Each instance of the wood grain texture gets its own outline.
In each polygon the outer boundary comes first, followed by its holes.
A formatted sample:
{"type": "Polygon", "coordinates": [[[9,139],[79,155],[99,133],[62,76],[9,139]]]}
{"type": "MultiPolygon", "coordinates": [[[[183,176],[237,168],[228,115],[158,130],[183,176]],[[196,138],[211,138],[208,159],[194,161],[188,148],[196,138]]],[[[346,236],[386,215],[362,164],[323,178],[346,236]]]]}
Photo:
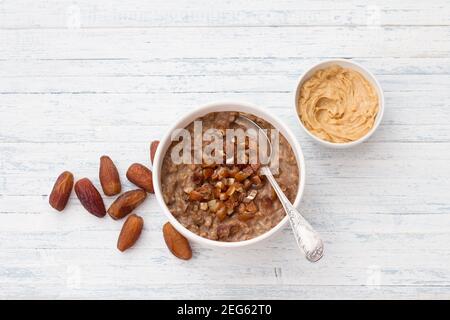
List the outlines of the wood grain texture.
{"type": "Polygon", "coordinates": [[[447,0],[425,1],[224,1],[213,4],[206,0],[174,1],[47,1],[5,0],[0,1],[0,202],[0,298],[114,298],[123,299],[226,298],[269,299],[360,298],[450,299],[450,134],[450,5],[447,0]],[[326,250],[324,259],[315,265],[307,262],[298,251],[288,226],[268,241],[249,248],[230,251],[193,246],[194,258],[187,262],[174,259],[165,246],[161,230],[166,221],[153,195],[136,211],[146,222],[138,244],[123,255],[115,249],[122,222],[93,217],[84,210],[73,193],[65,211],[59,214],[48,206],[48,195],[55,179],[62,170],[73,170],[76,179],[86,176],[99,188],[98,173],[99,157],[105,153],[113,158],[122,177],[124,191],[134,188],[124,177],[127,167],[135,161],[149,165],[148,152],[150,141],[160,138],[170,124],[193,107],[220,99],[248,101],[273,111],[291,128],[301,144],[306,160],[306,188],[301,208],[305,216],[323,236],[326,250]],[[386,108],[382,125],[370,140],[352,150],[330,150],[317,145],[300,130],[293,106],[293,91],[300,74],[313,63],[334,57],[354,59],[372,70],[385,90],[386,108]]]}

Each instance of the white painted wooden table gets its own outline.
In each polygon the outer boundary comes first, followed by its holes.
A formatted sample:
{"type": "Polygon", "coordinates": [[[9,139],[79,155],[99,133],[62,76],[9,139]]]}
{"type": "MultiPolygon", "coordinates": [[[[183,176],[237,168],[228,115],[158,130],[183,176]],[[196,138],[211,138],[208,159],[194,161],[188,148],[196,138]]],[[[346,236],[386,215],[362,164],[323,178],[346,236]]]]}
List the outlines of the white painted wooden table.
{"type": "Polygon", "coordinates": [[[297,299],[326,298],[450,298],[450,4],[447,0],[419,1],[309,1],[289,0],[257,2],[192,0],[180,1],[118,1],[0,0],[0,298],[167,298],[282,298],[297,299]],[[303,147],[307,164],[307,179],[302,211],[323,236],[326,246],[326,256],[317,264],[310,264],[300,255],[288,226],[280,235],[259,246],[230,252],[194,246],[194,258],[188,262],[177,260],[166,250],[161,231],[165,219],[153,196],[137,211],[145,217],[145,230],[137,245],[123,255],[114,247],[122,222],[96,218],[83,210],[73,193],[69,207],[61,214],[48,207],[48,194],[57,175],[65,169],[73,171],[78,179],[87,175],[98,185],[98,158],[105,153],[115,160],[122,175],[125,189],[133,187],[123,176],[131,162],[148,162],[149,141],[161,137],[168,125],[195,106],[219,99],[243,100],[258,104],[278,114],[293,130],[303,147]],[[380,80],[386,95],[386,114],[380,128],[369,141],[351,151],[326,150],[314,143],[299,129],[293,108],[292,91],[299,76],[310,64],[332,57],[352,58],[370,68],[380,80]]]}

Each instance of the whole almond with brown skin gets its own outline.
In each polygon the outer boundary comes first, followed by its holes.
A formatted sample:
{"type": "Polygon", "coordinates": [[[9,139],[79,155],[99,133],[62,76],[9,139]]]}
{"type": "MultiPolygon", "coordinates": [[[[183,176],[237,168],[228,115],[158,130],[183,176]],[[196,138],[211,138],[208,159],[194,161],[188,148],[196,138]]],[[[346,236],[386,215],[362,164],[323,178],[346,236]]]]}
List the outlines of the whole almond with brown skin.
{"type": "Polygon", "coordinates": [[[129,168],[126,174],[127,177],[130,182],[150,193],[154,193],[153,185],[152,172],[152,171],[143,165],[138,163],[133,163],[129,168]]]}
{"type": "Polygon", "coordinates": [[[61,211],[65,208],[69,199],[73,186],[74,182],[74,178],[72,173],[68,171],[64,171],[64,172],[60,174],[56,181],[54,185],[51,193],[49,197],[49,203],[55,210],[61,211]]]}
{"type": "Polygon", "coordinates": [[[159,145],[160,141],[156,140],[154,141],[152,141],[150,148],[150,152],[152,166],[154,163],[154,159],[158,145],[159,145]]]}
{"type": "Polygon", "coordinates": [[[102,217],[106,215],[106,211],[103,200],[99,192],[88,178],[84,178],[77,181],[75,185],[75,192],[78,198],[85,209],[92,214],[98,217],[102,217]]]}
{"type": "Polygon", "coordinates": [[[126,220],[122,228],[118,239],[117,246],[118,249],[123,252],[134,245],[140,236],[141,232],[143,228],[143,224],[144,222],[142,217],[135,215],[137,214],[131,214],[126,220]]]}
{"type": "Polygon", "coordinates": [[[120,193],[121,189],[121,184],[118,171],[112,160],[107,156],[102,156],[100,159],[99,177],[102,188],[105,195],[110,196],[116,195],[120,193]]]}
{"type": "Polygon", "coordinates": [[[163,226],[163,233],[165,242],[170,251],[177,257],[181,259],[187,260],[191,259],[192,255],[192,251],[189,243],[187,239],[182,235],[168,222],[163,226]]]}
{"type": "Polygon", "coordinates": [[[112,203],[107,212],[112,218],[116,220],[120,219],[124,217],[131,212],[144,201],[147,195],[145,191],[141,189],[136,189],[138,190],[133,190],[126,192],[121,195],[112,203]]]}

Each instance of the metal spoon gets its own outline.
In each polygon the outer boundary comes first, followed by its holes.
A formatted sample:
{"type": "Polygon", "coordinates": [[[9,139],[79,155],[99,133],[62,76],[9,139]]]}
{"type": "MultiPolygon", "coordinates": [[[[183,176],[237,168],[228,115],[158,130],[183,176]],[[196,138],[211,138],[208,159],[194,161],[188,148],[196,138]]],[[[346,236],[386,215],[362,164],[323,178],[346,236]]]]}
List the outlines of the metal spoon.
{"type": "MultiPolygon", "coordinates": [[[[320,236],[304,218],[296,208],[292,204],[281,189],[274,177],[268,165],[264,165],[260,167],[261,173],[265,175],[275,191],[284,209],[288,216],[297,244],[304,252],[307,259],[312,262],[318,261],[323,255],[323,243],[320,236]]],[[[262,134],[267,140],[270,153],[270,160],[273,156],[271,142],[262,128],[253,121],[244,116],[240,115],[234,122],[247,128],[251,128],[262,134]]]]}

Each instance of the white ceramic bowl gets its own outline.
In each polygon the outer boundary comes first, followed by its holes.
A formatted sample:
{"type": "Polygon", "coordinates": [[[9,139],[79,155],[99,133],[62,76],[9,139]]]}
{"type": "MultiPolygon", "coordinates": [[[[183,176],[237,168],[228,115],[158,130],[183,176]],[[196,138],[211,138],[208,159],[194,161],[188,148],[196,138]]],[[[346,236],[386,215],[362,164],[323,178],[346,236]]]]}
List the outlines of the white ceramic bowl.
{"type": "Polygon", "coordinates": [[[335,148],[348,148],[359,144],[368,139],[377,129],[382,119],[384,112],[384,95],[381,86],[373,74],[367,69],[361,65],[352,61],[341,59],[334,59],[330,60],[327,60],[314,65],[305,71],[303,75],[300,78],[296,88],[294,96],[295,100],[295,109],[300,125],[307,134],[316,141],[325,146],[335,148]],[[364,136],[357,140],[344,143],[336,143],[324,140],[311,133],[304,125],[300,118],[298,111],[298,103],[299,101],[301,88],[304,82],[310,78],[316,71],[329,67],[332,65],[338,65],[342,67],[352,69],[357,71],[365,77],[370,82],[377,92],[379,101],[379,108],[378,113],[375,119],[375,122],[371,130],[364,136]]]}
{"type": "Polygon", "coordinates": [[[300,177],[299,186],[296,198],[294,202],[294,206],[298,206],[301,200],[305,184],[305,164],[303,154],[300,146],[296,139],[289,129],[275,116],[264,109],[250,104],[238,102],[217,102],[204,105],[188,113],[179,119],[167,132],[161,140],[156,152],[153,167],[153,181],[156,198],[168,219],[171,224],[183,235],[190,240],[205,245],[213,247],[242,247],[254,244],[270,237],[282,228],[288,222],[288,216],[284,217],[277,225],[265,233],[252,239],[238,242],[229,242],[217,241],[204,238],[192,232],[179,223],[169,210],[163,199],[161,184],[161,168],[164,157],[171,143],[171,133],[178,128],[184,128],[196,119],[212,112],[229,111],[236,111],[250,113],[267,121],[282,133],[290,144],[295,155],[299,167],[300,177]]]}

